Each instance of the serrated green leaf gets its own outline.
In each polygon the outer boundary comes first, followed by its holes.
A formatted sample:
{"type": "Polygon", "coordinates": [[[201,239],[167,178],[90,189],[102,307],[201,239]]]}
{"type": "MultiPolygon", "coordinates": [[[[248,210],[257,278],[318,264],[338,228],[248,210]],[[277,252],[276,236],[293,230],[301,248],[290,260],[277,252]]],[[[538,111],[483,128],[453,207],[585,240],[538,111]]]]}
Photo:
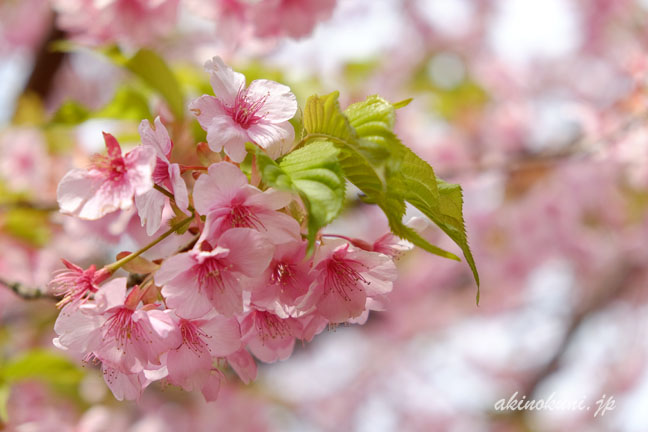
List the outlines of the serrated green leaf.
{"type": "MultiPolygon", "coordinates": [[[[465,229],[465,222],[463,216],[463,195],[461,186],[457,184],[451,184],[437,178],[437,183],[440,196],[438,208],[418,208],[444,231],[453,241],[459,245],[471,269],[476,282],[479,288],[479,277],[475,262],[470,249],[465,229]]],[[[477,295],[477,302],[479,302],[479,289],[477,295]]]]}
{"type": "Polygon", "coordinates": [[[355,131],[351,126],[347,118],[340,109],[338,100],[339,92],[334,92],[324,96],[319,96],[315,95],[308,98],[304,111],[303,118],[304,128],[308,134],[318,134],[323,135],[322,138],[333,138],[343,142],[349,142],[354,141],[357,137],[355,131]]]}
{"type": "Polygon", "coordinates": [[[391,229],[395,234],[408,240],[427,251],[450,259],[459,260],[457,256],[429,243],[415,231],[402,223],[406,208],[406,201],[417,207],[457,243],[462,250],[470,266],[478,286],[479,279],[472,255],[467,243],[462,212],[461,189],[456,185],[450,185],[437,179],[431,166],[402,144],[393,131],[396,107],[406,106],[409,100],[393,105],[378,96],[371,96],[364,101],[351,105],[342,113],[338,103],[338,92],[323,96],[313,96],[308,99],[304,114],[304,127],[307,133],[305,143],[311,140],[328,140],[340,149],[338,160],[346,178],[364,193],[366,202],[378,205],[386,215],[391,229]],[[443,194],[439,189],[443,184],[443,194]]]}
{"type": "Polygon", "coordinates": [[[309,249],[314,244],[315,238],[320,229],[338,216],[343,207],[345,195],[345,181],[337,158],[340,151],[332,143],[324,141],[317,141],[304,148],[292,152],[282,158],[279,165],[258,149],[256,153],[257,166],[264,182],[276,188],[295,191],[300,195],[308,211],[308,233],[309,249]]]}
{"type": "Polygon", "coordinates": [[[184,96],[179,83],[174,74],[164,60],[153,51],[146,49],[141,49],[131,58],[124,63],[127,68],[163,97],[176,118],[180,119],[184,117],[184,96]]]}
{"type": "MultiPolygon", "coordinates": [[[[367,201],[379,205],[387,217],[392,232],[431,253],[454,260],[460,260],[457,256],[429,243],[413,230],[402,223],[406,208],[405,202],[409,196],[416,196],[419,189],[412,181],[425,182],[417,177],[432,174],[431,179],[433,188],[423,188],[423,192],[428,192],[423,199],[432,200],[438,199],[435,180],[431,167],[425,164],[429,171],[424,170],[420,167],[416,167],[412,162],[421,161],[410,149],[403,145],[393,132],[395,117],[394,106],[379,96],[375,95],[368,97],[365,101],[351,105],[344,111],[361,142],[370,142],[381,147],[388,153],[389,157],[386,162],[384,178],[386,184],[381,186],[382,191],[376,195],[375,190],[369,192],[356,185],[368,195],[367,201]]],[[[374,166],[375,179],[381,180],[378,172],[374,166]]]]}

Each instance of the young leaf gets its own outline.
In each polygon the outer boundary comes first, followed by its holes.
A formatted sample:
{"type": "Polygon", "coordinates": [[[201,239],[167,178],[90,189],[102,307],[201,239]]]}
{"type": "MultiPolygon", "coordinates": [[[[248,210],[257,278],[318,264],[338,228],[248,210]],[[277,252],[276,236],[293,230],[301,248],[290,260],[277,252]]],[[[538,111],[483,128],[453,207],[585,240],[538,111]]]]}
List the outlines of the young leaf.
{"type": "Polygon", "coordinates": [[[346,116],[341,112],[338,100],[339,92],[334,92],[324,96],[320,96],[314,95],[308,98],[304,111],[303,118],[304,130],[309,134],[316,135],[320,138],[327,138],[344,142],[352,141],[356,139],[356,135],[355,131],[351,126],[346,116]]]}
{"type": "Polygon", "coordinates": [[[343,114],[337,101],[338,93],[335,92],[323,97],[313,96],[308,99],[304,116],[304,127],[308,134],[319,139],[327,139],[340,148],[339,161],[345,177],[365,194],[365,202],[378,205],[387,216],[390,227],[395,234],[410,241],[429,252],[451,259],[460,260],[455,255],[429,243],[413,230],[402,223],[402,219],[405,213],[405,201],[406,187],[400,176],[401,164],[407,150],[392,132],[394,121],[394,107],[379,96],[371,96],[366,101],[351,105],[343,114]],[[381,160],[380,153],[388,157],[381,160]]]}
{"type": "Polygon", "coordinates": [[[10,383],[26,380],[33,379],[44,381],[58,388],[65,387],[76,387],[84,375],[82,371],[66,358],[51,352],[41,349],[35,349],[30,351],[3,367],[2,374],[2,378],[10,383]]]}
{"type": "MultiPolygon", "coordinates": [[[[402,144],[393,132],[396,107],[378,96],[370,96],[366,101],[350,105],[345,112],[360,142],[370,142],[386,148],[390,154],[385,177],[387,194],[383,201],[374,201],[379,204],[387,216],[392,230],[397,235],[407,239],[416,245],[430,252],[452,259],[459,259],[454,255],[428,243],[412,229],[403,225],[401,220],[405,210],[403,201],[407,201],[421,211],[443,230],[462,250],[471,269],[476,282],[479,287],[479,278],[471,251],[468,245],[463,218],[461,188],[457,185],[452,185],[437,179],[431,166],[402,144]]],[[[478,290],[477,301],[480,299],[478,290]]]]}
{"type": "Polygon", "coordinates": [[[343,207],[345,194],[345,184],[341,169],[337,159],[339,151],[333,144],[325,141],[316,141],[306,148],[298,149],[283,157],[278,165],[258,148],[256,152],[257,166],[263,180],[269,185],[282,189],[295,191],[300,195],[308,211],[308,234],[309,246],[312,246],[319,229],[329,223],[338,216],[343,207]]]}
{"type": "Polygon", "coordinates": [[[184,97],[180,85],[175,76],[165,61],[154,52],[147,49],[140,49],[134,56],[126,61],[125,67],[145,82],[149,86],[160,94],[166,101],[175,117],[179,119],[183,118],[184,114],[184,97]]]}

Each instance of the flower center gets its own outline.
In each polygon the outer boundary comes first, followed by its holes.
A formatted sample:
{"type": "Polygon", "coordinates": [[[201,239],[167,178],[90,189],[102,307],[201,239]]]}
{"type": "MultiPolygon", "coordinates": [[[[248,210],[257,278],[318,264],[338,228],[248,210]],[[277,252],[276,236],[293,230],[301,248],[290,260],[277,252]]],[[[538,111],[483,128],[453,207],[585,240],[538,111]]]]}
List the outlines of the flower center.
{"type": "Polygon", "coordinates": [[[236,204],[231,207],[230,214],[226,217],[231,227],[237,227],[250,228],[258,230],[265,230],[265,227],[260,219],[246,205],[236,204]]]}
{"type": "Polygon", "coordinates": [[[134,310],[125,307],[121,307],[109,317],[103,326],[105,330],[104,335],[104,339],[113,339],[117,341],[118,349],[124,351],[126,345],[134,341],[146,343],[153,343],[140,323],[133,321],[132,317],[134,310]]]}
{"type": "Polygon", "coordinates": [[[271,313],[264,311],[256,311],[254,321],[257,332],[261,340],[264,342],[268,339],[284,339],[291,336],[291,329],[286,321],[271,313]]]}
{"type": "Polygon", "coordinates": [[[290,264],[279,262],[274,267],[274,269],[270,276],[270,283],[274,285],[280,284],[281,285],[285,285],[294,282],[294,276],[292,267],[290,264]]]}
{"type": "Polygon", "coordinates": [[[116,182],[120,182],[127,171],[124,159],[120,156],[110,158],[102,155],[96,155],[91,159],[92,167],[95,169],[102,172],[111,181],[116,182]]]}
{"type": "Polygon", "coordinates": [[[232,118],[235,122],[243,128],[247,129],[251,126],[256,124],[265,117],[263,114],[259,115],[259,112],[263,107],[267,99],[267,95],[261,98],[254,100],[248,96],[248,89],[243,88],[238,91],[233,106],[225,105],[225,110],[232,118]]]}
{"type": "Polygon", "coordinates": [[[202,331],[197,325],[190,321],[183,318],[180,322],[180,331],[183,339],[183,343],[192,351],[198,355],[201,355],[205,350],[209,351],[209,348],[204,341],[203,338],[211,338],[211,336],[202,331]]]}
{"type": "Polygon", "coordinates": [[[199,265],[195,267],[196,272],[195,275],[200,288],[214,289],[215,288],[224,293],[225,285],[222,277],[224,268],[221,262],[216,258],[208,258],[199,265]]]}
{"type": "Polygon", "coordinates": [[[335,257],[332,257],[327,264],[326,273],[326,286],[329,287],[329,292],[334,292],[341,296],[346,301],[351,301],[350,292],[357,288],[358,282],[361,282],[367,284],[367,280],[356,270],[351,266],[349,260],[341,260],[335,257]]]}

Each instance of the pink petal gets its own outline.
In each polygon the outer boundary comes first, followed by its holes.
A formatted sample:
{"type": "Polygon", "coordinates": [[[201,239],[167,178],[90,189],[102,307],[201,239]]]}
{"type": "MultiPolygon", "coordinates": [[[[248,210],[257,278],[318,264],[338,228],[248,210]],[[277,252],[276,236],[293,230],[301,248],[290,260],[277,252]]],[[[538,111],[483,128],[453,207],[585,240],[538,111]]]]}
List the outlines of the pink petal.
{"type": "Polygon", "coordinates": [[[246,155],[245,142],[249,141],[247,132],[228,115],[213,118],[207,129],[207,141],[209,146],[213,151],[217,152],[224,148],[225,153],[235,162],[239,163],[243,161],[246,155]]]}
{"type": "Polygon", "coordinates": [[[264,207],[271,210],[279,210],[289,205],[293,198],[293,194],[291,193],[270,188],[262,192],[255,188],[253,189],[254,193],[250,193],[247,197],[245,203],[249,205],[264,207]]]}
{"type": "Polygon", "coordinates": [[[229,249],[229,253],[226,259],[228,263],[232,265],[234,270],[241,273],[246,276],[251,277],[260,276],[269,264],[274,252],[274,246],[267,240],[265,236],[254,230],[247,228],[232,228],[224,233],[218,240],[218,246],[229,249]]]}
{"type": "Polygon", "coordinates": [[[276,123],[260,122],[250,126],[247,130],[247,134],[252,141],[265,149],[273,148],[273,153],[281,153],[288,145],[288,149],[292,146],[294,139],[294,128],[288,121],[281,123],[276,123]],[[279,145],[279,151],[273,147],[279,145]]]}
{"type": "Polygon", "coordinates": [[[168,372],[168,379],[172,384],[180,386],[186,391],[191,391],[195,389],[201,388],[210,373],[212,362],[212,357],[208,351],[203,348],[196,352],[196,347],[190,347],[183,343],[178,349],[170,350],[167,355],[166,361],[168,372]]]}
{"type": "Polygon", "coordinates": [[[215,371],[210,375],[201,390],[203,396],[207,402],[212,402],[217,400],[218,394],[220,389],[221,381],[222,377],[220,371],[215,371]]]}
{"type": "MultiPolygon", "coordinates": [[[[95,172],[75,169],[68,172],[60,181],[57,190],[57,199],[61,212],[74,214],[94,195],[101,185],[103,178],[95,172]]],[[[100,219],[104,214],[96,214],[92,219],[100,219]]]]}
{"type": "MultiPolygon", "coordinates": [[[[217,117],[222,117],[227,115],[220,100],[212,96],[207,95],[203,95],[192,101],[189,105],[189,109],[196,117],[199,123],[204,130],[208,129],[213,119],[217,117]]],[[[221,148],[213,148],[211,149],[217,152],[221,150],[221,148]]]]}
{"type": "Polygon", "coordinates": [[[264,119],[270,122],[275,123],[285,122],[293,117],[297,111],[298,107],[297,101],[295,96],[291,91],[289,87],[274,81],[260,79],[252,82],[249,86],[247,95],[252,100],[265,99],[262,110],[264,114],[264,119]]]}
{"type": "Polygon", "coordinates": [[[163,210],[168,199],[157,190],[151,190],[143,194],[135,197],[135,203],[142,226],[146,226],[146,232],[148,236],[152,236],[161,226],[163,210]]]}
{"type": "Polygon", "coordinates": [[[240,329],[237,321],[233,318],[216,317],[208,321],[201,325],[201,330],[212,337],[204,339],[210,350],[211,355],[215,357],[222,357],[230,355],[239,350],[242,346],[240,329]]]}
{"type": "Polygon", "coordinates": [[[116,399],[120,401],[125,400],[134,400],[139,399],[143,390],[148,383],[143,374],[137,373],[129,374],[123,373],[116,369],[110,367],[104,364],[102,368],[105,381],[116,399]]]}
{"type": "Polygon", "coordinates": [[[120,157],[122,155],[121,148],[118,142],[114,136],[108,133],[103,132],[103,136],[104,138],[108,156],[112,159],[120,157]]]}
{"type": "Polygon", "coordinates": [[[123,277],[110,280],[100,287],[95,296],[97,306],[101,311],[105,311],[114,307],[121,306],[123,305],[126,297],[127,279],[123,277]]]}
{"type": "Polygon", "coordinates": [[[157,151],[157,156],[164,160],[168,160],[168,157],[172,149],[172,143],[168,133],[159,116],[155,118],[153,128],[148,120],[143,120],[139,126],[139,133],[144,145],[153,147],[157,151]]]}
{"type": "Polygon", "coordinates": [[[54,325],[54,330],[59,336],[52,341],[57,348],[64,350],[70,350],[76,353],[83,354],[93,350],[97,345],[99,333],[99,329],[103,323],[104,319],[99,315],[86,312],[82,309],[78,309],[73,305],[67,305],[60,313],[54,325]]]}
{"type": "Polygon", "coordinates": [[[227,356],[227,360],[230,365],[245,384],[248,384],[256,378],[257,372],[257,366],[251,354],[246,349],[241,349],[235,353],[227,356]]]}
{"type": "Polygon", "coordinates": [[[234,197],[240,188],[248,184],[246,176],[241,172],[239,168],[232,164],[227,162],[221,162],[210,165],[207,175],[201,175],[195,183],[193,195],[195,208],[200,214],[205,215],[209,213],[215,206],[223,206],[234,197]]]}
{"type": "Polygon", "coordinates": [[[172,191],[174,195],[175,202],[178,208],[185,213],[188,214],[188,208],[189,204],[188,193],[187,189],[186,184],[181,174],[181,170],[179,165],[174,163],[175,164],[169,164],[169,176],[171,183],[172,187],[172,191]]]}
{"type": "Polygon", "coordinates": [[[346,289],[347,299],[336,293],[333,287],[323,286],[324,292],[317,303],[317,311],[332,323],[340,323],[359,316],[363,313],[367,297],[365,291],[357,286],[353,289],[346,289]]]}
{"type": "Polygon", "coordinates": [[[226,105],[233,105],[238,92],[245,87],[245,75],[234,71],[222,61],[221,57],[215,57],[205,63],[205,68],[210,74],[210,82],[214,91],[215,96],[223,101],[226,105]]]}
{"type": "Polygon", "coordinates": [[[136,195],[142,194],[152,189],[153,185],[152,175],[156,164],[156,156],[155,151],[152,147],[142,146],[138,146],[126,154],[124,158],[127,170],[127,180],[136,195]]]}

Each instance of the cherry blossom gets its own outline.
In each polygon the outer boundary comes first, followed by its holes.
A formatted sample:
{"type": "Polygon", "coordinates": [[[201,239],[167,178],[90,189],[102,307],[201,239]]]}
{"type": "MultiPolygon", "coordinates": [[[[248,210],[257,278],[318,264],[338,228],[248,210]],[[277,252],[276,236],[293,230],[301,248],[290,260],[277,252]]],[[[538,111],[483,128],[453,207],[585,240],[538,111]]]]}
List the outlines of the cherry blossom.
{"type": "Polygon", "coordinates": [[[264,234],[275,244],[295,241],[300,238],[300,227],[296,220],[285,213],[278,211],[289,204],[292,199],[292,195],[286,192],[269,189],[263,192],[253,186],[249,185],[246,177],[239,168],[230,163],[222,162],[210,165],[207,175],[201,175],[194,186],[194,201],[196,210],[207,217],[203,238],[212,238],[231,228],[242,227],[254,229],[264,234]]]}
{"type": "Polygon", "coordinates": [[[300,38],[306,36],[311,33],[317,22],[327,19],[331,14],[336,4],[336,0],[270,0],[260,2],[252,8],[252,19],[254,23],[255,32],[259,37],[282,36],[288,36],[296,38],[300,38]]]}
{"type": "Polygon", "coordinates": [[[167,34],[175,23],[179,0],[157,0],[153,1],[141,0],[53,0],[55,9],[58,13],[58,25],[69,32],[82,41],[96,44],[117,41],[132,44],[136,46],[145,45],[158,37],[167,34]]]}
{"type": "Polygon", "coordinates": [[[200,243],[191,251],[175,255],[165,260],[155,276],[156,283],[163,285],[162,292],[169,307],[173,308],[178,315],[184,318],[200,318],[213,308],[220,313],[229,316],[243,311],[243,287],[246,278],[258,277],[265,269],[271,260],[274,248],[262,234],[247,228],[232,228],[216,239],[213,246],[207,241],[200,243]]]}
{"type": "Polygon", "coordinates": [[[245,143],[250,141],[269,151],[272,157],[278,157],[289,149],[294,137],[294,128],[288,121],[294,116],[297,110],[296,97],[287,86],[266,79],[254,80],[247,88],[244,75],[234,71],[222,61],[221,57],[215,57],[204,65],[211,76],[210,80],[215,96],[204,95],[190,103],[190,110],[194,113],[203,129],[207,130],[207,141],[212,151],[219,152],[223,149],[234,162],[242,162],[245,156],[245,143]]]}
{"type": "Polygon", "coordinates": [[[172,320],[171,311],[164,311],[148,308],[136,308],[139,291],[134,290],[126,297],[126,278],[116,278],[103,285],[97,294],[97,302],[93,304],[85,304],[76,309],[71,304],[65,307],[56,322],[55,330],[59,336],[53,340],[57,347],[82,353],[91,352],[92,357],[100,360],[111,367],[125,373],[138,373],[149,368],[149,364],[160,365],[159,355],[180,344],[180,335],[172,320]]]}
{"type": "Polygon", "coordinates": [[[152,176],[155,164],[155,151],[150,147],[140,146],[123,155],[120,145],[112,135],[104,133],[108,156],[96,155],[90,168],[86,170],[76,169],[69,171],[60,181],[57,192],[58,203],[62,212],[74,215],[82,219],[93,220],[98,219],[115,210],[127,210],[133,207],[133,198],[149,191],[153,186],[152,176]]]}
{"type": "MultiPolygon", "coordinates": [[[[195,389],[200,389],[205,393],[209,393],[215,389],[204,389],[205,385],[212,386],[216,384],[211,378],[214,358],[225,357],[238,351],[241,347],[241,336],[238,322],[233,318],[226,318],[216,315],[209,318],[190,320],[179,318],[177,323],[182,337],[182,344],[177,348],[171,350],[167,353],[165,362],[168,372],[168,381],[172,384],[177,385],[188,391],[195,389]]],[[[219,378],[217,373],[214,378],[219,378]]]]}
{"type": "Polygon", "coordinates": [[[76,306],[85,301],[91,296],[98,291],[99,285],[111,275],[110,271],[103,269],[97,270],[94,264],[86,270],[64,259],[62,261],[67,270],[60,270],[50,282],[49,287],[52,293],[56,295],[63,295],[63,299],[58,304],[59,308],[71,303],[76,306]]]}
{"type": "Polygon", "coordinates": [[[368,298],[375,296],[379,297],[391,291],[393,282],[396,278],[396,268],[391,258],[380,253],[370,252],[355,248],[345,241],[340,239],[333,239],[320,246],[315,254],[313,265],[314,278],[308,293],[300,305],[301,309],[307,309],[311,306],[317,307],[317,312],[333,323],[340,323],[359,316],[364,312],[368,298]]]}
{"type": "Polygon", "coordinates": [[[278,315],[284,317],[301,315],[301,311],[295,308],[299,301],[307,292],[312,280],[311,268],[312,264],[311,260],[306,259],[307,241],[280,244],[276,246],[275,253],[268,267],[262,276],[258,279],[258,283],[251,291],[251,301],[257,306],[267,310],[271,310],[278,315]]]}
{"type": "MultiPolygon", "coordinates": [[[[167,131],[159,117],[156,117],[153,127],[148,120],[143,120],[138,128],[142,139],[143,146],[153,148],[156,153],[156,164],[152,176],[154,184],[165,188],[174,195],[174,202],[180,210],[186,213],[189,204],[186,184],[182,178],[179,163],[170,163],[169,159],[173,146],[172,142],[167,131]]],[[[145,224],[147,235],[152,235],[159,229],[162,221],[162,214],[165,206],[170,199],[159,191],[152,189],[147,192],[135,197],[135,202],[143,227],[145,224]]]]}

